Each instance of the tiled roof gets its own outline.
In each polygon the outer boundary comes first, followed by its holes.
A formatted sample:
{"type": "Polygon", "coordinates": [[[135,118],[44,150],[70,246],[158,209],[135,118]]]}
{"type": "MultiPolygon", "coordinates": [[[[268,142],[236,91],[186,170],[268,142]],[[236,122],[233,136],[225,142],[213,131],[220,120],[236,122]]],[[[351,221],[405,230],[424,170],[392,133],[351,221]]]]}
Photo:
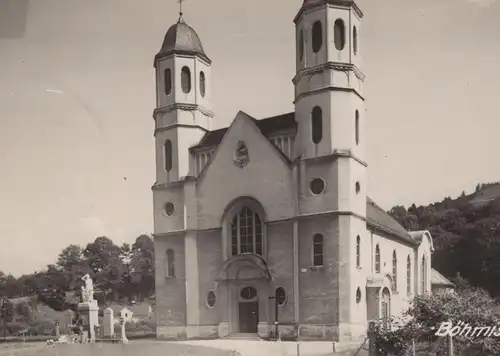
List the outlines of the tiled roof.
{"type": "Polygon", "coordinates": [[[435,269],[432,269],[431,272],[431,283],[432,285],[441,286],[455,287],[455,284],[450,281],[435,269]]]}
{"type": "Polygon", "coordinates": [[[185,23],[181,16],[178,22],[169,28],[165,36],[161,49],[155,57],[155,67],[158,60],[169,55],[174,54],[197,55],[209,62],[211,61],[207,56],[203,48],[200,38],[194,29],[185,23]]]}
{"type": "MultiPolygon", "coordinates": [[[[294,112],[257,120],[253,119],[259,129],[266,138],[276,132],[292,129],[295,129],[297,125],[294,118],[294,112]]],[[[216,130],[207,132],[197,146],[195,146],[196,148],[217,146],[221,141],[228,129],[229,128],[223,128],[216,130]]]]}
{"type": "Polygon", "coordinates": [[[415,244],[415,240],[411,237],[410,233],[403,227],[393,218],[384,210],[375,203],[371,198],[367,197],[367,210],[366,212],[367,222],[375,227],[397,236],[403,239],[408,242],[415,244]]]}
{"type": "MultiPolygon", "coordinates": [[[[385,211],[376,204],[369,198],[367,198],[367,223],[379,229],[394,235],[408,242],[415,244],[415,240],[410,236],[409,232],[405,229],[385,211]]],[[[258,120],[252,119],[260,130],[264,136],[268,137],[280,131],[292,130],[296,129],[297,125],[295,118],[295,112],[284,114],[258,120]]],[[[217,129],[206,133],[196,148],[209,147],[215,147],[221,142],[228,128],[217,129]]]]}

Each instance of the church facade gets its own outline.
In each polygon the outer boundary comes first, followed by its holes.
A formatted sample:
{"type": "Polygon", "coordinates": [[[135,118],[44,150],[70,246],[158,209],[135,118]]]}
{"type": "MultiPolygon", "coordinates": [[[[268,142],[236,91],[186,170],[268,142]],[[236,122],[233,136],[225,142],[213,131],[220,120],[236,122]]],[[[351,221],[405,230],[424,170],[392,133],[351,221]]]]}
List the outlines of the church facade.
{"type": "Polygon", "coordinates": [[[367,138],[361,54],[362,44],[361,28],[363,13],[353,0],[305,0],[294,20],[296,27],[296,62],[294,112],[267,118],[255,118],[240,110],[228,128],[213,130],[214,114],[210,108],[211,61],[205,52],[198,34],[181,19],[168,30],[160,51],[155,57],[157,106],[154,111],[156,150],[156,182],[153,187],[156,284],[157,336],[166,339],[207,338],[225,337],[237,333],[251,333],[266,337],[274,332],[276,317],[281,335],[304,340],[328,340],[340,343],[356,342],[366,335],[368,321],[400,314],[414,295],[431,291],[431,267],[432,239],[428,231],[408,232],[367,196],[367,138]]]}

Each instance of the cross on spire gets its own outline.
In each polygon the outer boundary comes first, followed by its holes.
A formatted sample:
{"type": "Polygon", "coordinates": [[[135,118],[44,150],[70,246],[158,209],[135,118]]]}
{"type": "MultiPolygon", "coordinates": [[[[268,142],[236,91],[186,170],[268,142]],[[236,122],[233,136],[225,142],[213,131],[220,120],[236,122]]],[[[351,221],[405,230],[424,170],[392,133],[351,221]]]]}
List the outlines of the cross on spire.
{"type": "Polygon", "coordinates": [[[179,4],[179,21],[180,23],[183,19],[182,18],[183,14],[182,9],[182,5],[185,0],[177,0],[177,1],[179,4]]]}

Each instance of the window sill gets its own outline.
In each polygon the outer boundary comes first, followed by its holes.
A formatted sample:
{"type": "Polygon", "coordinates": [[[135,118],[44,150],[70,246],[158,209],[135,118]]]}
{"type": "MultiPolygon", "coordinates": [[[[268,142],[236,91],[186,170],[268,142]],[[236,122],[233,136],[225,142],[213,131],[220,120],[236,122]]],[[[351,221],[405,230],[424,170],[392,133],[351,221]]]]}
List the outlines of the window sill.
{"type": "Polygon", "coordinates": [[[177,277],[173,276],[166,276],[165,279],[169,280],[170,279],[174,279],[177,277]]]}
{"type": "Polygon", "coordinates": [[[355,267],[359,270],[362,270],[362,267],[360,266],[355,267]]]}

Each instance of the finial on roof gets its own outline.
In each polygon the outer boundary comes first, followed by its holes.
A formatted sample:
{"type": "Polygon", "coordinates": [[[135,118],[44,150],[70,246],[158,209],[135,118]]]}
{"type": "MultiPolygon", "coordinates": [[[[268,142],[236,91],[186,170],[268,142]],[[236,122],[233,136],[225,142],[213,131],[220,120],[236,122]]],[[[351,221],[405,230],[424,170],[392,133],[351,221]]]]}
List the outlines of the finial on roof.
{"type": "Polygon", "coordinates": [[[179,6],[179,16],[178,23],[184,22],[183,18],[182,5],[183,1],[186,1],[184,0],[178,0],[179,6]]]}

